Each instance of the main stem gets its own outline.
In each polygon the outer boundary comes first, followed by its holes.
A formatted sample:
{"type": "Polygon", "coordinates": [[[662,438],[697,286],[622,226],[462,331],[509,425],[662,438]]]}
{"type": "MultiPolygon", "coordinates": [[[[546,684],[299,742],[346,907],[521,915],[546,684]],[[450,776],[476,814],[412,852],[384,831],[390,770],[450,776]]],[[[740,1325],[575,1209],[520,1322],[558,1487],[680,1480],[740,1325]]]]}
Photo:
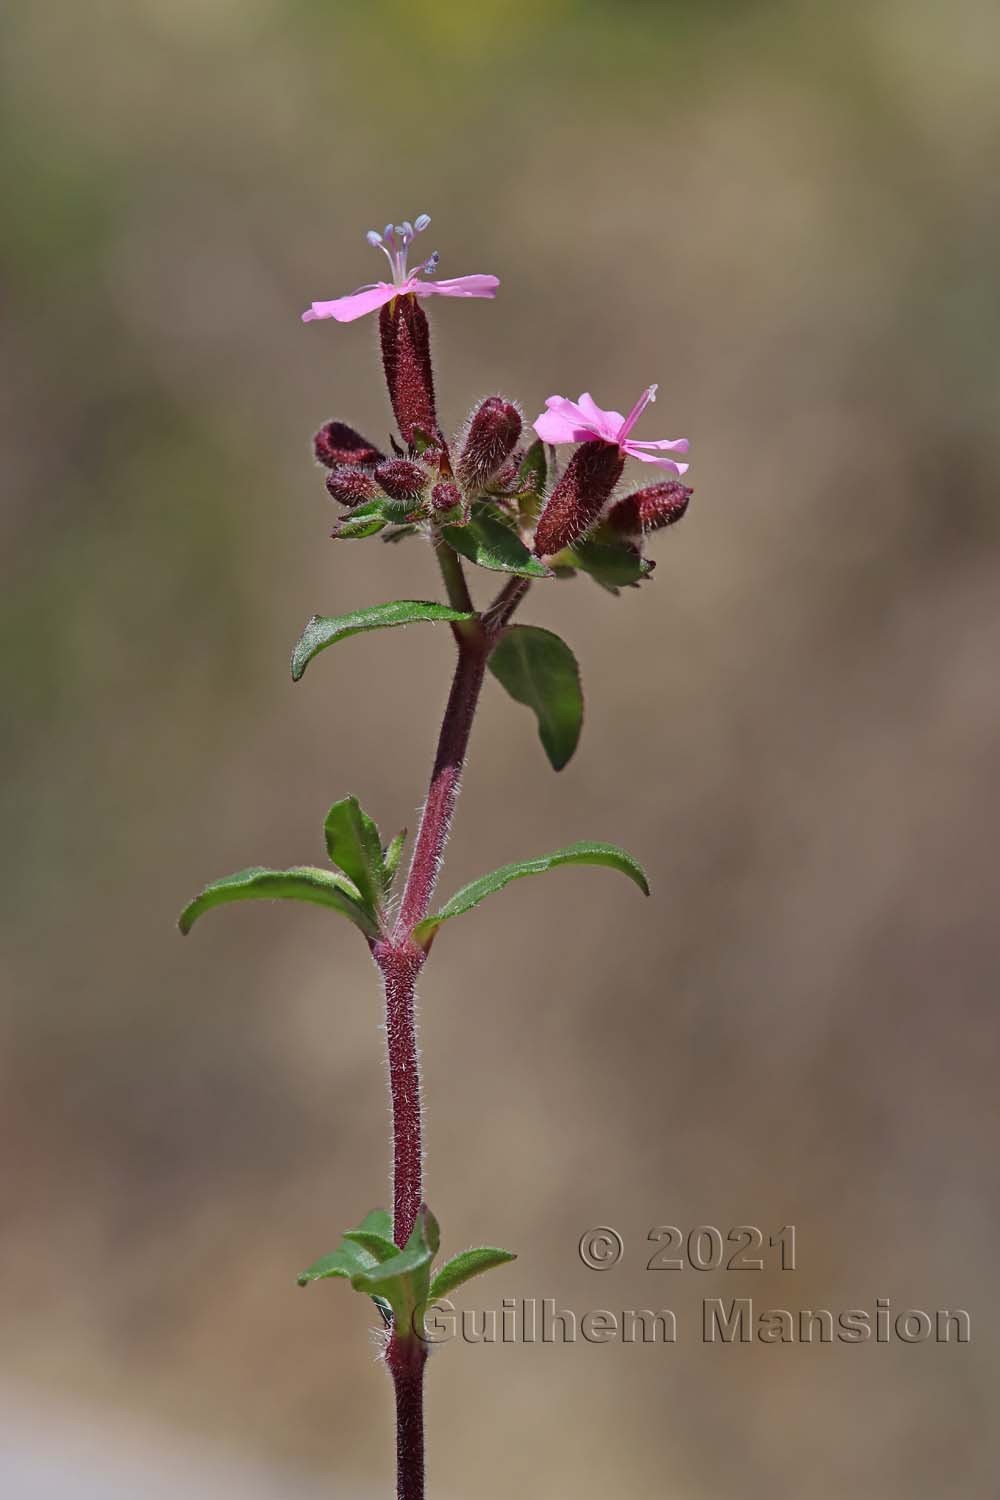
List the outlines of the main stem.
{"type": "MultiPolygon", "coordinates": [[[[422,1200],[422,1121],[414,988],[427,953],[411,936],[416,925],[428,915],[451,824],[475,714],[489,656],[530,583],[525,579],[513,577],[482,616],[453,626],[458,657],[438,741],[433,767],[398,917],[392,933],[374,943],[373,952],[385,985],[387,1040],[393,1120],[393,1232],[396,1245],[402,1249],[410,1235],[422,1200]]],[[[396,1396],[397,1460],[397,1500],[424,1500],[423,1371],[427,1353],[425,1343],[409,1329],[393,1329],[386,1354],[396,1396]]],[[[458,556],[441,541],[435,547],[450,602],[455,608],[471,613],[474,609],[458,556]]]]}

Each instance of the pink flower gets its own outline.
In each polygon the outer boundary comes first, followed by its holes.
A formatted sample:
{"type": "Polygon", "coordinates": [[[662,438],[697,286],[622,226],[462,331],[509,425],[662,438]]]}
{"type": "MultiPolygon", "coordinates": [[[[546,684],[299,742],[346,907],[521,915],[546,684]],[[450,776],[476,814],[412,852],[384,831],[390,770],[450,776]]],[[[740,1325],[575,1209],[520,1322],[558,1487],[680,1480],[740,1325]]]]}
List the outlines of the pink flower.
{"type": "Polygon", "coordinates": [[[304,322],[328,318],[349,322],[378,309],[398,296],[411,293],[420,298],[436,295],[466,298],[494,298],[500,281],[495,276],[479,274],[438,281],[421,280],[421,275],[434,276],[439,259],[438,251],[411,271],[407,267],[408,249],[415,237],[430,225],[429,215],[419,215],[413,224],[406,220],[400,225],[387,225],[383,233],[369,231],[366,237],[372,246],[380,248],[388,258],[392,273],[392,281],[367,284],[351,294],[331,301],[315,302],[301,315],[304,322]]]}
{"type": "Polygon", "coordinates": [[[606,411],[597,406],[589,393],[583,393],[577,403],[561,396],[550,396],[546,402],[546,409],[532,425],[538,435],[545,443],[560,444],[599,441],[616,444],[621,452],[679,475],[684,474],[690,465],[660,456],[664,451],[688,453],[688,439],[645,441],[632,440],[629,435],[645,408],[656,398],[657,385],[651,385],[643,394],[626,417],[615,411],[606,411]]]}

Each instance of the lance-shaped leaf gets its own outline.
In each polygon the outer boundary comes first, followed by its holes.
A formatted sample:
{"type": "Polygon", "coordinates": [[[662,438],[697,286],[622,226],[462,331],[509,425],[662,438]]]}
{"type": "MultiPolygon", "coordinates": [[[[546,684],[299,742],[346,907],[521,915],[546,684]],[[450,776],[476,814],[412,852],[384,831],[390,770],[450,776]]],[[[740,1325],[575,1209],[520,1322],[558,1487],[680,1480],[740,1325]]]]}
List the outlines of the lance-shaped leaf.
{"type": "Polygon", "coordinates": [[[539,874],[561,865],[572,864],[602,865],[619,870],[627,876],[648,896],[649,888],[644,872],[638,862],[624,850],[611,844],[586,841],[582,841],[554,853],[534,859],[508,864],[465,886],[436,913],[418,924],[414,929],[413,938],[426,949],[442,922],[471,910],[489,895],[503,888],[512,881],[526,876],[539,874]]]}
{"type": "Polygon", "coordinates": [[[382,845],[377,826],[361,807],[356,797],[350,796],[335,803],[329,810],[324,827],[327,850],[332,862],[344,872],[358,889],[363,903],[373,916],[379,911],[384,894],[382,845]]]}
{"type": "Polygon", "coordinates": [[[474,618],[471,613],[458,611],[438,603],[409,600],[397,600],[337,617],[313,616],[307,623],[292,655],[292,678],[298,682],[309,662],[320,652],[335,643],[360,633],[421,622],[459,622],[474,618]]]}
{"type": "Polygon", "coordinates": [[[428,1299],[431,1303],[447,1295],[468,1280],[492,1268],[514,1260],[517,1255],[503,1249],[492,1247],[478,1247],[460,1253],[444,1264],[431,1281],[428,1299]]]}
{"type": "Polygon", "coordinates": [[[531,708],[537,719],[540,739],[553,768],[558,771],[566,765],[576,749],[582,727],[583,701],[577,662],[570,648],[553,632],[533,626],[515,625],[507,630],[489,658],[489,669],[514,700],[531,708]]]}
{"type": "Polygon", "coordinates": [[[315,867],[304,866],[283,870],[252,867],[211,883],[185,908],[178,921],[181,933],[188,933],[196,919],[204,912],[218,905],[250,900],[290,899],[327,906],[347,917],[369,937],[377,937],[378,929],[373,917],[365,907],[358,889],[345,877],[315,867]]]}
{"type": "Polygon", "coordinates": [[[477,565],[486,569],[512,573],[531,578],[551,577],[548,569],[531,554],[511,528],[484,511],[480,511],[464,526],[444,526],[442,534],[451,547],[477,565]]]}

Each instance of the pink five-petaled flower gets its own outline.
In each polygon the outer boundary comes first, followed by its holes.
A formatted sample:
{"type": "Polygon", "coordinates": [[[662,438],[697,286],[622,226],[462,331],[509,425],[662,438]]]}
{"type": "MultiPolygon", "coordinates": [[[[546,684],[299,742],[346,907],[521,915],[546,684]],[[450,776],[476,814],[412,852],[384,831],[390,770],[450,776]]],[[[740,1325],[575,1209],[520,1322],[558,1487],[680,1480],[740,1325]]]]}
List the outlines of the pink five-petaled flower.
{"type": "Polygon", "coordinates": [[[689,447],[688,439],[645,441],[634,440],[629,435],[647,406],[655,400],[657,385],[651,385],[643,394],[626,417],[615,411],[607,411],[600,408],[588,393],[583,393],[577,403],[561,396],[550,396],[546,402],[546,409],[533,424],[537,434],[545,443],[560,444],[600,441],[616,445],[622,453],[648,463],[656,464],[669,472],[682,476],[690,466],[663,456],[665,452],[686,454],[689,447]]]}
{"type": "Polygon", "coordinates": [[[366,284],[351,294],[329,301],[313,302],[310,309],[302,314],[303,322],[331,318],[341,322],[348,322],[375,311],[399,296],[411,293],[420,298],[436,295],[465,298],[493,298],[499,285],[497,276],[478,274],[436,281],[423,280],[421,276],[434,276],[439,259],[438,252],[434,251],[427,260],[412,270],[407,269],[408,249],[415,237],[430,225],[429,215],[419,215],[413,223],[405,221],[400,225],[387,225],[382,235],[373,229],[366,236],[370,245],[381,249],[389,261],[392,274],[391,281],[366,284]]]}

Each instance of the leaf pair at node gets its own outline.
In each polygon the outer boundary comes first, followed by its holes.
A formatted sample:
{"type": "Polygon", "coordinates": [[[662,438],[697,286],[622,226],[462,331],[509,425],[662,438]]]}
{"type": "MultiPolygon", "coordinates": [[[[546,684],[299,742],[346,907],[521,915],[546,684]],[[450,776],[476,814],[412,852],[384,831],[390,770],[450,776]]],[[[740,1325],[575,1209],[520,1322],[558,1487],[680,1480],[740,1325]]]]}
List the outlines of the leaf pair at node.
{"type": "Polygon", "coordinates": [[[353,922],[371,942],[380,936],[384,910],[399,864],[406,836],[405,829],[384,846],[374,821],[365,813],[353,795],[334,804],[327,815],[324,829],[328,855],[341,873],[311,866],[301,866],[281,871],[255,866],[209,884],[183,911],[178,924],[185,935],[201,913],[219,905],[248,900],[271,899],[292,899],[330,907],[353,922]]]}
{"type": "Polygon", "coordinates": [[[423,1317],[426,1308],[473,1277],[516,1258],[512,1252],[494,1247],[480,1247],[462,1252],[448,1261],[432,1276],[433,1261],[440,1247],[440,1232],[436,1218],[425,1205],[420,1208],[405,1247],[400,1250],[393,1241],[392,1217],[383,1210],[372,1210],[357,1228],[344,1233],[340,1247],[317,1261],[297,1277],[300,1287],[325,1278],[347,1278],[354,1289],[372,1298],[399,1338],[423,1337],[423,1317]]]}

